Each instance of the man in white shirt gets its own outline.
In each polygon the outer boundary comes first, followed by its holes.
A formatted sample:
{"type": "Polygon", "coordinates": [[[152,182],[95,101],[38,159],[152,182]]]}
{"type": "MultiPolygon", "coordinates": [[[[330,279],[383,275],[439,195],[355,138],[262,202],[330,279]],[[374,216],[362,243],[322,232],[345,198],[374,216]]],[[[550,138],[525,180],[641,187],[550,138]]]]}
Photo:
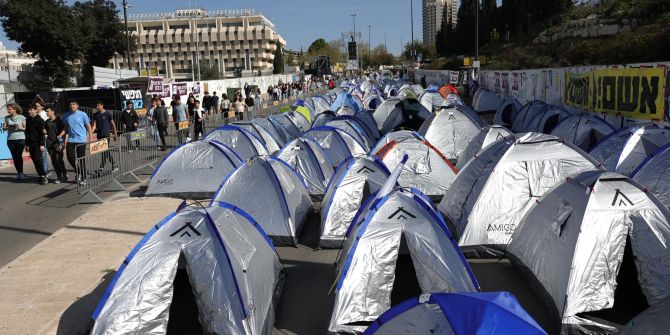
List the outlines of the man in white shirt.
{"type": "Polygon", "coordinates": [[[201,104],[199,100],[195,100],[195,104],[194,109],[190,112],[192,112],[193,117],[194,141],[198,141],[200,135],[204,137],[203,130],[203,119],[206,114],[205,109],[201,107],[201,104]]]}

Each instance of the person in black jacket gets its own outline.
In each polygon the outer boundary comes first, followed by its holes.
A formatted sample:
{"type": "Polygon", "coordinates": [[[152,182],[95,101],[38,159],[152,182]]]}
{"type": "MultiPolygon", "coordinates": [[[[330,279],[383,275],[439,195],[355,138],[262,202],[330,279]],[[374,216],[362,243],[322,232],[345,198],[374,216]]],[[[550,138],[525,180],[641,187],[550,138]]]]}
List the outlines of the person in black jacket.
{"type": "Polygon", "coordinates": [[[152,105],[154,109],[153,115],[153,119],[156,125],[159,137],[162,145],[160,149],[162,151],[166,151],[166,142],[165,137],[167,132],[169,116],[164,100],[156,98],[152,100],[152,105]]]}
{"type": "MultiPolygon", "coordinates": [[[[120,123],[121,123],[121,128],[125,135],[129,152],[134,148],[131,143],[131,139],[129,133],[136,131],[139,124],[139,117],[137,113],[134,109],[133,104],[130,100],[126,103],[127,107],[124,111],[122,111],[120,123]]],[[[139,146],[139,142],[140,141],[136,140],[136,145],[139,146]]]]}
{"type": "Polygon", "coordinates": [[[54,108],[52,106],[48,106],[46,110],[48,119],[45,123],[46,147],[52,162],[57,177],[54,181],[55,185],[68,180],[67,172],[64,161],[64,149],[63,138],[65,134],[65,127],[64,123],[60,118],[56,116],[54,108]]]}
{"type": "Polygon", "coordinates": [[[26,130],[25,134],[26,138],[26,148],[29,152],[39,177],[39,183],[44,186],[48,182],[44,168],[43,153],[45,149],[45,137],[44,132],[45,126],[44,121],[37,113],[35,108],[31,107],[28,111],[29,116],[26,122],[26,130]]]}

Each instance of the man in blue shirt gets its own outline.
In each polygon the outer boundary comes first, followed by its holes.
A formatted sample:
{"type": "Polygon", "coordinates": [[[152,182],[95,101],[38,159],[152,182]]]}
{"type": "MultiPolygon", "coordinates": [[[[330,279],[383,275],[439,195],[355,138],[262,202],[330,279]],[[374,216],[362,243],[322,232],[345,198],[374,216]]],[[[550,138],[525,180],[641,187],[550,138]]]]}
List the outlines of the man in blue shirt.
{"type": "Polygon", "coordinates": [[[89,117],[83,112],[79,110],[79,105],[77,101],[71,100],[69,104],[70,112],[65,114],[65,120],[64,118],[66,136],[65,141],[68,162],[75,170],[78,183],[85,184],[86,176],[86,168],[84,160],[80,159],[80,164],[77,164],[77,159],[84,157],[86,152],[86,144],[92,136],[92,130],[89,117]]]}
{"type": "MultiPolygon", "coordinates": [[[[111,147],[110,137],[116,142],[117,131],[115,122],[114,122],[112,113],[105,110],[103,101],[98,101],[96,104],[96,113],[92,115],[92,129],[96,134],[97,140],[105,139],[108,143],[111,147]]],[[[114,171],[118,170],[118,166],[115,162],[110,150],[102,153],[102,159],[100,169],[104,169],[108,160],[112,165],[112,170],[114,171]]]]}

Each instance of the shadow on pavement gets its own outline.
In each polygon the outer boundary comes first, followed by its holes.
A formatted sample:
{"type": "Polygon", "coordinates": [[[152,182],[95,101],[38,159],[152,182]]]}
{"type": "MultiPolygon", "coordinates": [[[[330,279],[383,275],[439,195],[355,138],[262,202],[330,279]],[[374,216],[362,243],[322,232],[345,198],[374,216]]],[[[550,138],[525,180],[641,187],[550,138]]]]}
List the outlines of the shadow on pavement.
{"type": "Polygon", "coordinates": [[[57,208],[69,208],[75,206],[79,202],[81,195],[77,191],[77,186],[74,184],[66,184],[61,188],[54,191],[27,202],[26,204],[44,207],[57,208]]]}
{"type": "Polygon", "coordinates": [[[97,227],[75,226],[77,225],[69,225],[65,227],[66,229],[85,230],[90,230],[107,232],[119,234],[125,234],[142,236],[146,235],[146,232],[142,232],[126,230],[112,229],[97,227]]]}
{"type": "Polygon", "coordinates": [[[92,326],[91,317],[101,297],[114,276],[115,270],[104,275],[101,280],[99,285],[90,293],[80,298],[71,305],[65,310],[60,318],[56,334],[59,335],[81,335],[88,334],[92,326]]]}

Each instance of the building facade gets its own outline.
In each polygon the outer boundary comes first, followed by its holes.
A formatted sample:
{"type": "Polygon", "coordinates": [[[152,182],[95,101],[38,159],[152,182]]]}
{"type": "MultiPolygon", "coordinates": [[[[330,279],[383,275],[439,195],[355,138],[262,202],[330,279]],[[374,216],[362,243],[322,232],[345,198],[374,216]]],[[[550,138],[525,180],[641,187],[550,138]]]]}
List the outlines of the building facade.
{"type": "MultiPolygon", "coordinates": [[[[222,78],[238,76],[245,72],[249,74],[271,71],[275,52],[278,47],[284,47],[286,43],[276,30],[275,26],[263,15],[253,10],[232,10],[206,11],[199,9],[187,9],[169,13],[133,14],[128,16],[128,30],[136,38],[137,48],[131,52],[132,69],[157,69],[159,74],[178,80],[198,80],[198,64],[202,67],[207,64],[217,67],[222,78]]],[[[129,68],[124,55],[116,55],[110,62],[110,68],[129,68]]]]}
{"type": "Polygon", "coordinates": [[[456,28],[458,7],[457,0],[423,0],[422,6],[423,28],[423,41],[426,46],[435,46],[436,35],[441,26],[444,8],[446,7],[451,19],[452,27],[456,28]]]}
{"type": "Polygon", "coordinates": [[[0,82],[4,83],[13,82],[18,82],[18,77],[21,72],[32,72],[32,66],[37,60],[37,59],[25,54],[20,53],[15,50],[8,50],[0,41],[0,82]]]}

